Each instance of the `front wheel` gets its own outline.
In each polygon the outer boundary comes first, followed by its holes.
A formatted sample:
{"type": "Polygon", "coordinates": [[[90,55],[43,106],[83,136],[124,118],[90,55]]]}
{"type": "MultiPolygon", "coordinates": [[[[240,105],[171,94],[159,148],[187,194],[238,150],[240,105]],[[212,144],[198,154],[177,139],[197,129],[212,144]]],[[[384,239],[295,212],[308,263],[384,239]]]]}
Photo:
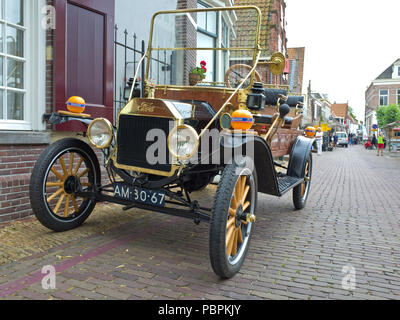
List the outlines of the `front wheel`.
{"type": "Polygon", "coordinates": [[[215,273],[223,279],[229,279],[239,272],[243,264],[248,251],[254,222],[257,202],[257,180],[255,172],[241,165],[232,164],[227,166],[223,172],[217,191],[214,204],[210,226],[210,235],[209,244],[211,265],[215,273]]]}
{"type": "Polygon", "coordinates": [[[304,177],[304,182],[297,186],[293,189],[293,202],[296,209],[296,210],[300,210],[304,208],[306,204],[308,198],[311,185],[312,173],[312,155],[311,152],[307,161],[304,174],[305,178],[304,177]]]}
{"type": "Polygon", "coordinates": [[[95,199],[77,198],[76,193],[81,190],[94,192],[101,179],[99,162],[94,152],[89,145],[78,139],[63,139],[49,146],[42,154],[38,160],[33,170],[30,183],[30,200],[33,211],[38,220],[46,227],[54,231],[60,232],[70,230],[78,227],[87,219],[92,212],[96,204],[95,199]]]}

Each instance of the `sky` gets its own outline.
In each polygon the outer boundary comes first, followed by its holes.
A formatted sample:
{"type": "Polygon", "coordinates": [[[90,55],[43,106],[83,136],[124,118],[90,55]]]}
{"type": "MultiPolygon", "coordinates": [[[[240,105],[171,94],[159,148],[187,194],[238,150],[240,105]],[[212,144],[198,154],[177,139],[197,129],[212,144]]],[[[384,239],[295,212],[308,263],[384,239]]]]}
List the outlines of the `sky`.
{"type": "Polygon", "coordinates": [[[305,57],[303,93],[307,92],[309,80],[311,80],[312,90],[328,94],[330,102],[344,103],[348,102],[355,112],[358,120],[364,121],[365,92],[370,83],[400,57],[400,0],[286,0],[287,7],[286,11],[288,47],[305,47],[305,57]]]}

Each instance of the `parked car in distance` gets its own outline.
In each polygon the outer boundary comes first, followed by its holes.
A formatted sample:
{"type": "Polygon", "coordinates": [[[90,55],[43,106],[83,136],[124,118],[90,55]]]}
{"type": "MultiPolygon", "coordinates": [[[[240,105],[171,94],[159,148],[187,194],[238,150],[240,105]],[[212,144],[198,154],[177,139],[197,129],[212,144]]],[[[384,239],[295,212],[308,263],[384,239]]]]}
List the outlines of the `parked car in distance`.
{"type": "Polygon", "coordinates": [[[348,134],[345,132],[337,132],[338,141],[337,145],[341,146],[345,146],[347,149],[348,145],[348,134]]]}

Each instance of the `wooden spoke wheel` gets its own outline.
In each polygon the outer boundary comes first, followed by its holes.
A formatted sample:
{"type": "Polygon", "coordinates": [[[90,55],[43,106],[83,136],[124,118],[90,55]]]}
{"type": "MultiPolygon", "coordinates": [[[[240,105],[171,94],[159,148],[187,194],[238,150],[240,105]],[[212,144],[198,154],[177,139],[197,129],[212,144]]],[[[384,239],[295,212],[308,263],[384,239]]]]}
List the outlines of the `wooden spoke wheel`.
{"type": "Polygon", "coordinates": [[[294,205],[297,210],[300,210],[304,208],[306,204],[308,198],[311,185],[312,173],[312,153],[310,153],[309,157],[306,164],[304,172],[304,182],[293,189],[293,199],[294,205]]]}
{"type": "Polygon", "coordinates": [[[213,214],[210,225],[210,258],[212,266],[217,275],[224,279],[231,278],[238,272],[243,264],[248,250],[254,222],[257,198],[257,181],[255,172],[247,168],[235,164],[226,166],[221,179],[214,202],[213,214]]]}
{"type": "MultiPolygon", "coordinates": [[[[252,67],[248,65],[242,64],[238,64],[231,66],[226,73],[225,78],[225,83],[228,88],[237,88],[246,77],[252,69],[252,67]]],[[[256,70],[255,73],[255,81],[258,82],[262,82],[262,80],[260,75],[256,70]]],[[[242,88],[244,89],[249,87],[251,82],[251,78],[250,78],[243,84],[242,88]]]]}
{"type": "Polygon", "coordinates": [[[100,167],[96,156],[92,149],[85,143],[76,139],[65,139],[57,142],[48,147],[43,153],[37,162],[32,174],[30,186],[30,195],[32,208],[36,216],[41,223],[48,228],[55,231],[66,231],[80,226],[89,216],[96,204],[94,199],[79,198],[76,193],[83,191],[95,191],[96,185],[100,185],[100,167]]]}

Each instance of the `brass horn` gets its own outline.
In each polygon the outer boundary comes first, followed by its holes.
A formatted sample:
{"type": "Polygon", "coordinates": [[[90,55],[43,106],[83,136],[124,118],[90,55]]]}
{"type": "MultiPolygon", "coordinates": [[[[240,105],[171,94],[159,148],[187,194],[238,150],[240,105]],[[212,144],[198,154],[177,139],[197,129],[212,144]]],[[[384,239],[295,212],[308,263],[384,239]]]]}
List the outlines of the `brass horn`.
{"type": "Polygon", "coordinates": [[[284,55],[282,53],[278,52],[276,53],[274,53],[271,58],[270,61],[260,62],[259,65],[269,65],[271,73],[275,75],[279,75],[282,74],[285,68],[286,64],[286,59],[284,55]]]}

